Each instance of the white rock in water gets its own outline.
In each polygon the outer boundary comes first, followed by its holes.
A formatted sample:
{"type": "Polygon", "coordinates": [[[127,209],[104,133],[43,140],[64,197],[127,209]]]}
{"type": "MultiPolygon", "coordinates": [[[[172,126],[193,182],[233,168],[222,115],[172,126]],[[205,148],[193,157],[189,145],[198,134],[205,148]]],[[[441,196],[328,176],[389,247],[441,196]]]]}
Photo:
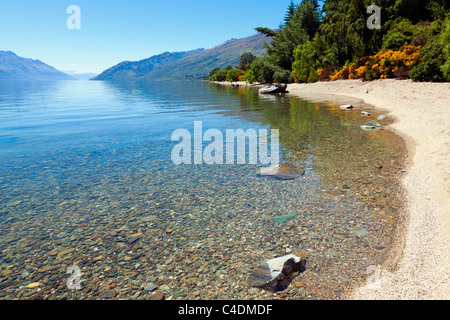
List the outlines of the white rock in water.
{"type": "Polygon", "coordinates": [[[292,254],[288,255],[287,255],[269,260],[267,262],[271,275],[272,278],[275,278],[280,275],[280,274],[283,269],[285,262],[289,260],[289,259],[293,259],[294,262],[297,263],[301,261],[301,258],[292,254]]]}
{"type": "Polygon", "coordinates": [[[351,109],[354,107],[351,105],[341,105],[340,108],[342,110],[346,110],[351,109]]]}
{"type": "Polygon", "coordinates": [[[304,271],[306,260],[292,254],[261,262],[258,266],[249,276],[247,280],[248,285],[261,288],[270,291],[274,292],[283,290],[287,288],[291,282],[293,278],[297,276],[300,272],[304,271]]]}
{"type": "Polygon", "coordinates": [[[305,174],[305,170],[297,167],[294,165],[287,163],[283,163],[285,164],[277,165],[272,165],[274,166],[260,168],[259,173],[260,176],[268,176],[284,180],[292,180],[297,178],[305,174]]]}
{"type": "Polygon", "coordinates": [[[377,119],[377,120],[382,121],[382,120],[386,120],[388,118],[384,115],[380,115],[377,119]]]}
{"type": "Polygon", "coordinates": [[[361,115],[364,116],[371,116],[371,113],[367,112],[363,112],[365,111],[361,112],[361,115]]]}
{"type": "Polygon", "coordinates": [[[373,120],[374,121],[371,121],[365,124],[360,126],[363,130],[371,130],[378,129],[382,127],[379,123],[373,120]]]}
{"type": "Polygon", "coordinates": [[[274,166],[260,168],[260,170],[259,174],[262,175],[276,175],[278,173],[279,169],[279,165],[272,165],[274,166]]]}

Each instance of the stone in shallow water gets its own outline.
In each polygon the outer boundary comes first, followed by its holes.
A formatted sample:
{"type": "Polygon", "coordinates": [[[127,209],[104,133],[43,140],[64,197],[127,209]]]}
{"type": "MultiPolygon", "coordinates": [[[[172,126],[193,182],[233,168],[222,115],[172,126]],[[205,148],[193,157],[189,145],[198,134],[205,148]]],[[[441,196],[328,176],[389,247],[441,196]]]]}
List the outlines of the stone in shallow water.
{"type": "Polygon", "coordinates": [[[140,219],[143,222],[151,222],[157,219],[157,217],[152,215],[150,216],[144,217],[140,219]]]}
{"type": "Polygon", "coordinates": [[[41,284],[39,282],[36,282],[29,284],[25,287],[28,289],[32,289],[40,287],[41,284]]]}
{"type": "Polygon", "coordinates": [[[360,126],[363,130],[373,130],[378,129],[382,127],[377,121],[374,120],[360,126]]]}
{"type": "Polygon", "coordinates": [[[351,231],[351,233],[359,237],[361,237],[369,234],[370,233],[367,229],[363,228],[363,229],[351,231]]]}
{"type": "Polygon", "coordinates": [[[305,174],[305,170],[297,167],[291,164],[286,163],[284,164],[261,168],[259,174],[261,176],[269,176],[277,179],[286,180],[292,180],[297,178],[305,174]]]}
{"type": "Polygon", "coordinates": [[[248,276],[247,282],[249,286],[261,288],[268,291],[274,292],[281,291],[287,288],[291,282],[300,272],[304,271],[306,263],[306,259],[293,255],[287,255],[281,257],[261,262],[255,270],[248,276]]]}
{"type": "Polygon", "coordinates": [[[113,291],[111,290],[108,290],[101,292],[100,297],[104,299],[110,299],[115,297],[116,295],[117,294],[113,291]]]}
{"type": "Polygon", "coordinates": [[[296,216],[300,214],[299,212],[293,212],[295,213],[290,213],[286,215],[274,217],[274,221],[279,224],[283,224],[291,220],[296,217],[296,216]]]}
{"type": "Polygon", "coordinates": [[[152,292],[156,290],[157,288],[157,286],[155,285],[151,285],[153,284],[146,286],[144,289],[149,292],[152,292]]]}

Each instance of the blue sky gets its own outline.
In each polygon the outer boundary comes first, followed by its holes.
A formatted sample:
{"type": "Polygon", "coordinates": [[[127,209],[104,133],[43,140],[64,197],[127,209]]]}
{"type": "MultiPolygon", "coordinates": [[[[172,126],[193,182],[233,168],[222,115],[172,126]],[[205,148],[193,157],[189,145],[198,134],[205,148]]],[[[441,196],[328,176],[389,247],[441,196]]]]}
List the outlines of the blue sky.
{"type": "Polygon", "coordinates": [[[249,36],[255,33],[254,28],[259,26],[277,28],[282,21],[290,0],[221,0],[194,0],[190,1],[174,0],[109,0],[3,0],[0,5],[0,50],[12,51],[22,57],[38,59],[61,70],[74,70],[78,72],[92,72],[99,73],[107,68],[124,60],[138,60],[167,51],[184,51],[199,48],[210,48],[232,38],[239,38],[249,36]],[[65,24],[70,15],[66,11],[70,5],[78,5],[81,10],[81,30],[69,30],[65,24]]]}

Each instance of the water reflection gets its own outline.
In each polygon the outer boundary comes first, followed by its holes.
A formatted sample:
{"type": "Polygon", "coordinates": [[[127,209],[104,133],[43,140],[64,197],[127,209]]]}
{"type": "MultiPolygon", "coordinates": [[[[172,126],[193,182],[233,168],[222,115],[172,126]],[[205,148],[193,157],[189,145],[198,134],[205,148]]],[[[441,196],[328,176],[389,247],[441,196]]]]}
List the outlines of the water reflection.
{"type": "Polygon", "coordinates": [[[121,83],[65,81],[52,83],[5,85],[0,86],[0,216],[0,244],[4,249],[0,254],[2,298],[70,298],[70,292],[65,286],[67,265],[79,265],[84,275],[79,299],[100,298],[105,296],[151,298],[143,289],[146,284],[167,285],[175,298],[270,298],[265,293],[245,286],[245,276],[260,260],[285,254],[287,250],[306,253],[312,266],[301,280],[305,287],[289,287],[285,298],[338,298],[344,295],[357,278],[363,277],[368,264],[378,264],[389,248],[389,241],[398,208],[396,175],[402,164],[402,141],[389,131],[365,132],[358,126],[368,120],[355,110],[342,112],[334,103],[315,103],[285,95],[268,98],[259,95],[256,89],[219,87],[200,82],[133,82],[121,83]],[[257,175],[259,165],[174,165],[169,157],[174,143],[169,139],[172,131],[179,128],[192,129],[194,120],[202,120],[204,129],[271,128],[279,129],[283,160],[306,169],[304,176],[291,180],[266,179],[257,175]],[[293,220],[280,226],[274,218],[298,212],[293,220]],[[39,281],[41,290],[24,290],[20,287],[39,281]],[[355,230],[366,230],[363,237],[352,236],[355,230]],[[21,116],[20,109],[26,110],[26,116],[21,116]]]}

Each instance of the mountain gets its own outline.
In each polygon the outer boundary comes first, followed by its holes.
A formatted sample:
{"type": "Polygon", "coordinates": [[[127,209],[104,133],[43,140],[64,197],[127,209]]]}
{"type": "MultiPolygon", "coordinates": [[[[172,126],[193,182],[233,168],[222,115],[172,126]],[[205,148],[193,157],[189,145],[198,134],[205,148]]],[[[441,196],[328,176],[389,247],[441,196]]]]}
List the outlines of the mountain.
{"type": "Polygon", "coordinates": [[[197,49],[197,50],[169,53],[171,52],[165,52],[161,54],[150,57],[150,58],[134,62],[126,61],[120,63],[106,70],[99,75],[90,80],[129,80],[141,78],[156,69],[160,68],[165,65],[170,64],[190,55],[203,51],[203,49],[197,49]]]}
{"type": "Polygon", "coordinates": [[[230,65],[234,67],[239,64],[241,55],[246,52],[251,52],[255,55],[258,56],[265,52],[264,43],[268,39],[265,35],[257,34],[252,36],[240,39],[232,39],[211,49],[199,49],[186,52],[164,53],[160,55],[153,56],[147,59],[135,62],[126,61],[110,68],[91,80],[170,80],[201,79],[207,75],[216,67],[225,68],[230,65]]]}
{"type": "Polygon", "coordinates": [[[23,58],[10,51],[0,51],[0,79],[15,80],[74,80],[76,79],[38,60],[23,58]]]}
{"type": "Polygon", "coordinates": [[[67,71],[63,70],[61,71],[79,80],[88,80],[92,78],[97,76],[99,74],[95,73],[79,73],[75,71],[67,71]]]}

